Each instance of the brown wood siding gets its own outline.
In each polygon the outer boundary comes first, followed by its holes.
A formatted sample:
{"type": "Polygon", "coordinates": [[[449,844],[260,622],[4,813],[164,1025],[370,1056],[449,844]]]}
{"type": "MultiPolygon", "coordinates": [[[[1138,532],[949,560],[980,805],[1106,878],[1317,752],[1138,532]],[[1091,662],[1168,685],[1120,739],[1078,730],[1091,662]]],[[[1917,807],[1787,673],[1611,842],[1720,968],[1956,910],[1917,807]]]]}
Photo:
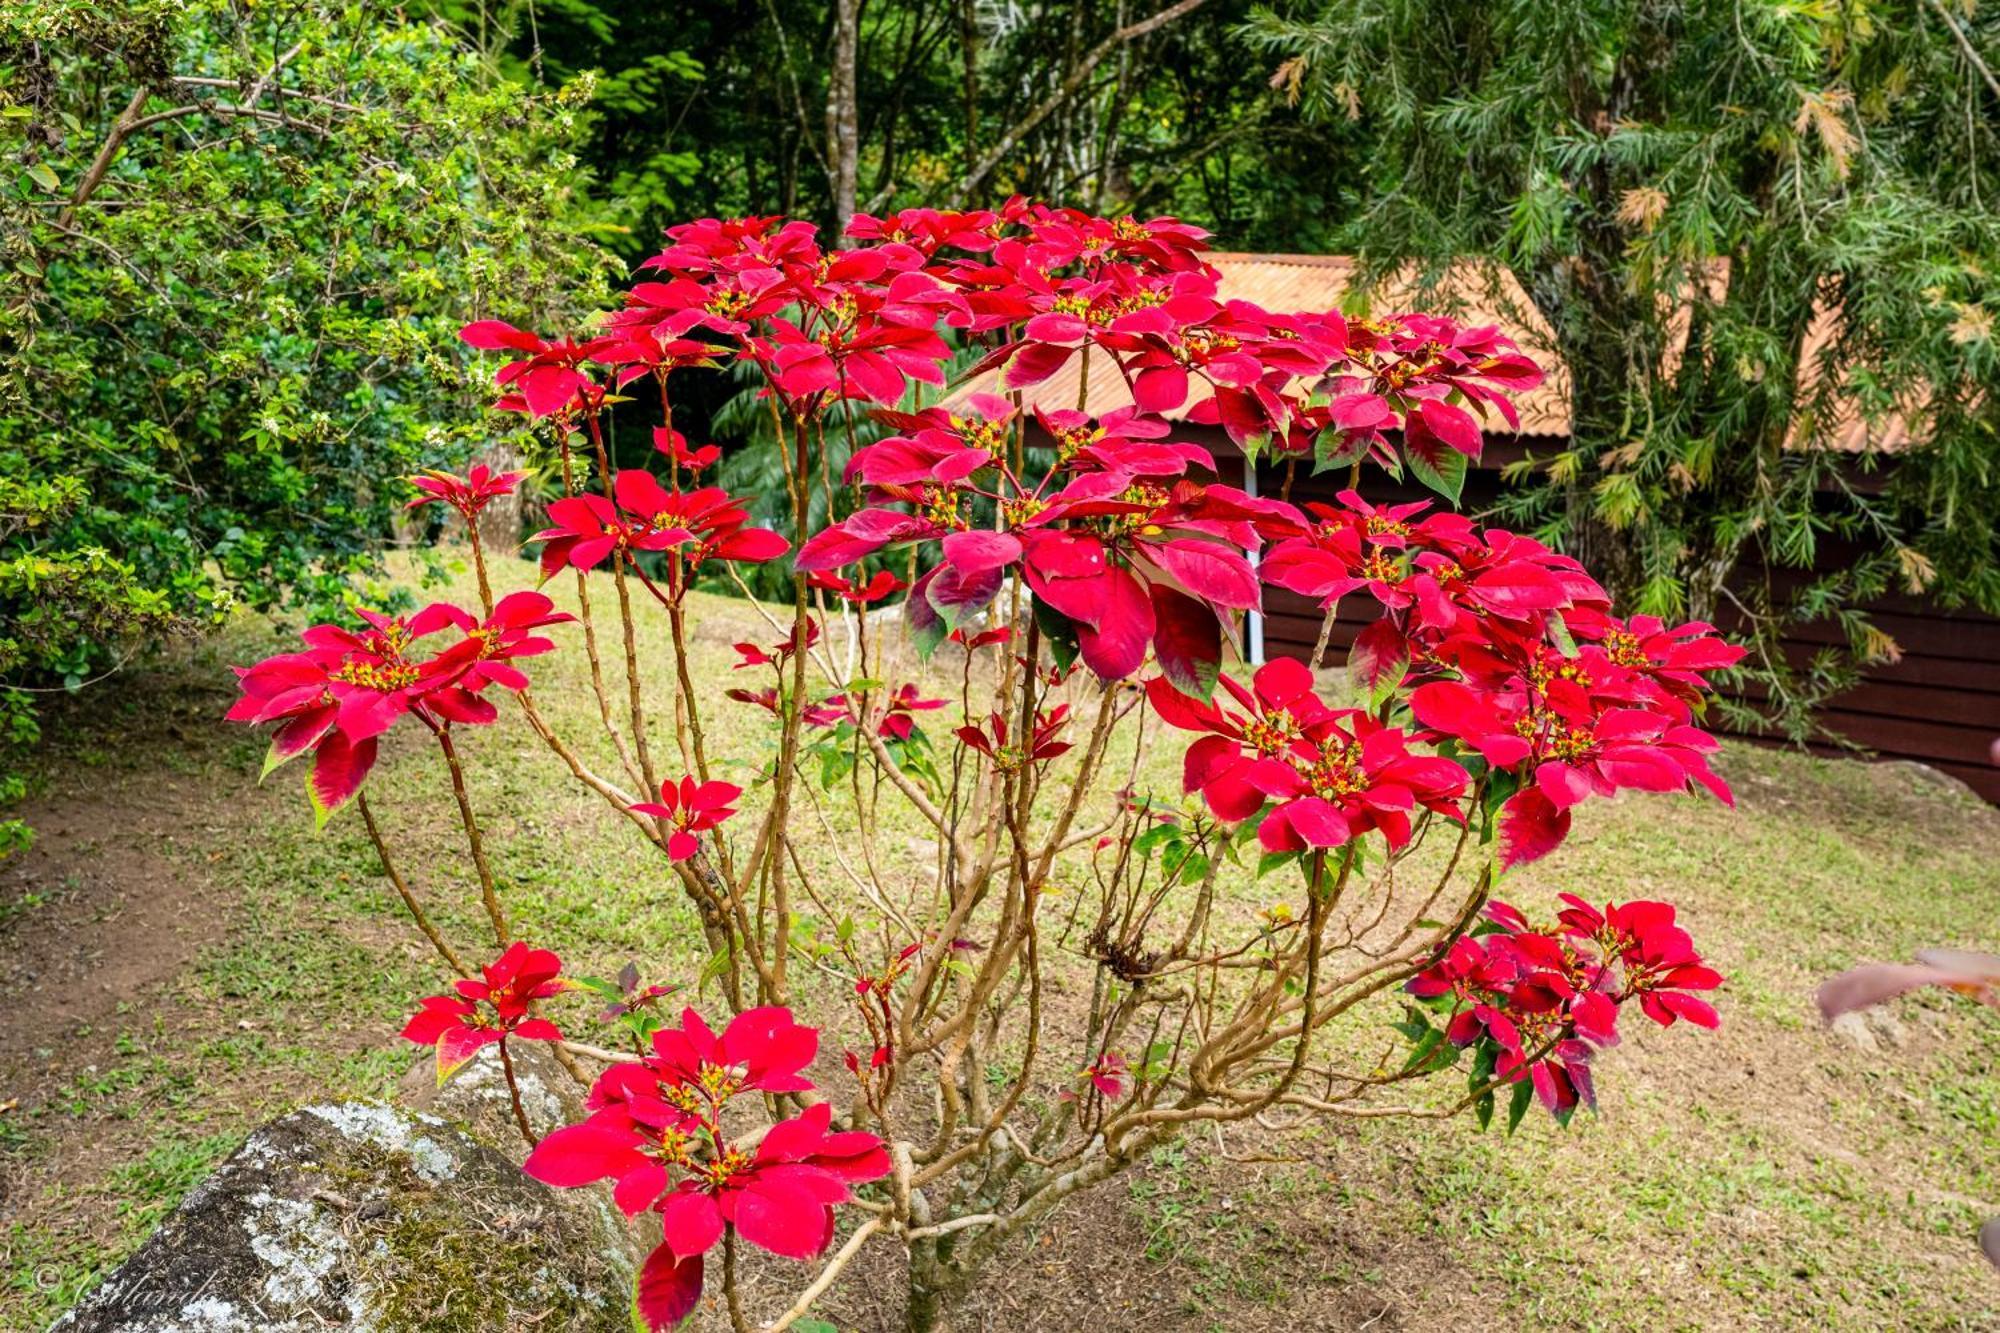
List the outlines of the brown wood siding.
{"type": "MultiPolygon", "coordinates": [[[[1882,756],[1925,762],[1967,783],[1987,799],[2000,804],[2000,768],[1993,763],[1993,745],[2000,736],[2000,619],[1961,609],[1946,609],[1905,590],[1882,595],[1865,606],[1873,626],[1896,641],[1899,657],[1867,666],[1861,683],[1831,700],[1818,717],[1830,732],[1882,756]]],[[[1789,627],[1781,641],[1788,660],[1801,668],[1822,650],[1846,647],[1846,633],[1837,622],[1826,620],[1789,627]]],[[[1818,548],[1814,570],[1774,569],[1767,580],[1776,596],[1788,596],[1822,573],[1842,569],[1859,553],[1841,544],[1827,541],[1818,548]]],[[[1743,694],[1754,702],[1762,693],[1751,686],[1743,694]]],[[[1766,578],[1752,570],[1751,579],[1761,584],[1766,578]]],[[[1821,751],[1838,752],[1839,747],[1819,746],[1821,751]]]]}

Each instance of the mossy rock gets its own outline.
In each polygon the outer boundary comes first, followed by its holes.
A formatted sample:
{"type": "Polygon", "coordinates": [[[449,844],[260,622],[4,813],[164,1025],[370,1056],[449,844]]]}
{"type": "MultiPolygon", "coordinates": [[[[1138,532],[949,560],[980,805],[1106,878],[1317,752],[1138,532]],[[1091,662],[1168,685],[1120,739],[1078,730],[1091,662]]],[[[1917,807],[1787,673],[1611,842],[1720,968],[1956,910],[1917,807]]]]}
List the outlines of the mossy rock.
{"type": "MultiPolygon", "coordinates": [[[[395,1093],[396,1104],[414,1111],[437,1116],[480,1142],[518,1160],[526,1150],[516,1122],[497,1047],[486,1046],[442,1084],[437,1081],[434,1061],[426,1055],[409,1070],[395,1093]]],[[[525,1042],[512,1049],[512,1058],[523,1111],[538,1139],[563,1126],[585,1119],[581,1087],[548,1051],[546,1043],[525,1042]]]]}
{"type": "Polygon", "coordinates": [[[553,1191],[522,1175],[517,1160],[436,1116],[371,1102],[303,1108],[259,1130],[176,1210],[142,1248],[55,1327],[62,1333],[318,1333],[330,1329],[384,1333],[627,1329],[635,1253],[631,1233],[601,1190],[553,1191]]]}

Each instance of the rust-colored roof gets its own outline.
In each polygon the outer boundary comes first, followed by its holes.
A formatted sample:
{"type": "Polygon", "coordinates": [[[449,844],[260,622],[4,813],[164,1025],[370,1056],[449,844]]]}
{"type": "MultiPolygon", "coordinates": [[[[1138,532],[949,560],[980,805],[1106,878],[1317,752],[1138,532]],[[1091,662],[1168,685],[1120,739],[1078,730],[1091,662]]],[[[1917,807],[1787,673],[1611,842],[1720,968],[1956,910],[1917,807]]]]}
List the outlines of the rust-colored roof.
{"type": "Polygon", "coordinates": [[[1824,371],[1820,361],[1827,348],[1840,335],[1841,309],[1819,301],[1806,333],[1801,352],[1799,378],[1799,411],[1787,439],[1788,448],[1801,448],[1803,440],[1813,437],[1815,425],[1822,425],[1822,447],[1846,453],[1898,452],[1915,442],[1908,422],[1922,417],[1926,395],[1922,387],[1903,395],[1897,409],[1870,421],[1845,391],[1849,383],[1843,375],[1825,401],[1834,419],[1829,423],[1816,423],[1810,418],[1824,371]]]}
{"type": "MultiPolygon", "coordinates": [[[[1347,256],[1211,252],[1206,256],[1219,272],[1221,299],[1242,299],[1279,313],[1319,312],[1335,308],[1349,315],[1421,309],[1452,317],[1467,325],[1496,325],[1549,372],[1541,386],[1515,399],[1523,436],[1567,438],[1571,427],[1568,375],[1554,352],[1552,331],[1513,273],[1498,262],[1470,259],[1455,262],[1440,281],[1426,287],[1413,265],[1366,291],[1357,284],[1358,262],[1347,256]]],[[[1094,351],[1070,359],[1060,371],[1025,394],[1029,404],[1051,409],[1082,407],[1096,416],[1133,404],[1129,389],[1108,356],[1094,351]]],[[[1842,411],[1823,447],[1846,452],[1892,451],[1910,443],[1911,435],[1901,416],[1870,423],[1852,408],[1842,411]]],[[[1802,386],[1817,378],[1817,355],[1838,328],[1834,312],[1823,311],[1810,328],[1802,361],[1802,386]]],[[[1690,321],[1684,316],[1670,322],[1670,347],[1663,373],[1672,374],[1690,321]]],[[[997,370],[973,379],[954,396],[999,390],[997,370]]],[[[1187,403],[1169,416],[1180,420],[1208,394],[1198,378],[1187,403]]],[[[1711,277],[1711,294],[1718,300],[1727,289],[1726,268],[1711,277]]]]}

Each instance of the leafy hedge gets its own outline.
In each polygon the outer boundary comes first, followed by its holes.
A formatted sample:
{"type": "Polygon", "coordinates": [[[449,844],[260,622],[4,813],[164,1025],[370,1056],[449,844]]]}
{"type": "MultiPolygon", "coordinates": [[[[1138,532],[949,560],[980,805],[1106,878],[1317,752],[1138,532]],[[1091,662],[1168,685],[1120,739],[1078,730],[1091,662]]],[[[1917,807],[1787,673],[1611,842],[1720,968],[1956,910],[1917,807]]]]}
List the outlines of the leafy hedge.
{"type": "Polygon", "coordinates": [[[573,151],[588,84],[530,97],[449,24],[412,22],[387,5],[76,4],[31,0],[1,40],[5,298],[0,329],[0,683],[8,687],[0,743],[15,750],[35,737],[26,688],[79,687],[115,668],[138,642],[211,622],[232,608],[325,610],[378,568],[402,495],[389,478],[492,450],[494,429],[453,332],[469,318],[559,319],[577,293],[593,294],[605,268],[573,151]]]}

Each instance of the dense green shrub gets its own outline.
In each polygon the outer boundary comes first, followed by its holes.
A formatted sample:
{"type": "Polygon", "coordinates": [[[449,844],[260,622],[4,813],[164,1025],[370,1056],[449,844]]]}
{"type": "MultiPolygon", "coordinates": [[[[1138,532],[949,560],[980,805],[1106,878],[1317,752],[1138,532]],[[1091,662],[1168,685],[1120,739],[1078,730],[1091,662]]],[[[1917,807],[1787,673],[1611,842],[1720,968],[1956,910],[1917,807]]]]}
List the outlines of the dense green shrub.
{"type": "MultiPolygon", "coordinates": [[[[0,41],[4,298],[0,333],[0,684],[75,688],[116,667],[137,642],[211,621],[231,607],[324,609],[377,569],[403,494],[390,478],[495,449],[496,427],[454,334],[476,316],[556,323],[593,290],[602,267],[572,150],[588,82],[538,96],[505,79],[450,24],[413,22],[390,5],[320,3],[275,7],[149,1],[93,6],[34,0],[12,9],[0,41]]],[[[0,745],[33,740],[23,694],[15,692],[0,745]]]]}

